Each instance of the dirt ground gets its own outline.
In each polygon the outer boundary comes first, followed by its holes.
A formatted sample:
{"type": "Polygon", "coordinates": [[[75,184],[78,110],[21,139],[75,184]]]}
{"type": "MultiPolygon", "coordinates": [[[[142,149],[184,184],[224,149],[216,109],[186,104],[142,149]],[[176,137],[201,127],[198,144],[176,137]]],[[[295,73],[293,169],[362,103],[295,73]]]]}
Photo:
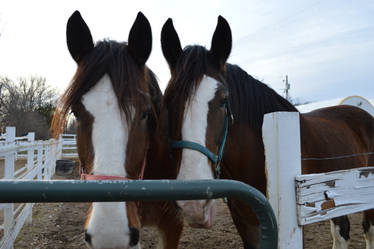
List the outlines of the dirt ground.
{"type": "MultiPolygon", "coordinates": [[[[88,203],[51,203],[47,204],[36,204],[33,210],[33,219],[32,224],[25,225],[21,231],[16,241],[15,246],[16,249],[47,249],[86,248],[83,241],[83,225],[88,207],[88,203]]],[[[241,241],[232,222],[230,215],[226,206],[222,201],[219,201],[216,223],[212,229],[208,230],[195,229],[185,226],[180,244],[180,249],[242,249],[241,241]]],[[[330,249],[332,245],[330,233],[330,223],[328,221],[306,226],[304,239],[305,249],[330,249]]],[[[350,215],[351,225],[351,249],[356,249],[365,248],[361,225],[361,214],[350,215]]],[[[157,242],[154,231],[151,229],[147,228],[142,230],[142,249],[156,248],[157,242]]],[[[62,179],[73,178],[72,177],[57,177],[57,179],[62,179]]]]}

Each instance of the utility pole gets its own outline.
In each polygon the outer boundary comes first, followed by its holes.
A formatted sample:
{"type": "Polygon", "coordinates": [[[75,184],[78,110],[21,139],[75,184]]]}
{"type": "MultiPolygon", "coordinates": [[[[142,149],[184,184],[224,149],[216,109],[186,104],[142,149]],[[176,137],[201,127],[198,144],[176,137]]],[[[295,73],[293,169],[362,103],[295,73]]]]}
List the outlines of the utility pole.
{"type": "Polygon", "coordinates": [[[286,77],[284,81],[285,83],[285,87],[284,91],[285,93],[285,97],[288,101],[289,100],[289,96],[290,84],[288,82],[288,75],[286,75],[286,77]]]}

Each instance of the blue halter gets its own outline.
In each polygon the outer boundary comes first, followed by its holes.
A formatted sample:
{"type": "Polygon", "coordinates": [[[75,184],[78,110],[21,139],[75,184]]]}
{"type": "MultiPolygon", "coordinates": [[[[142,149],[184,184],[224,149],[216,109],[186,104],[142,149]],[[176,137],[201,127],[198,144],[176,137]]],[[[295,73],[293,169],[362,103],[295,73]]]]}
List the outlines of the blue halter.
{"type": "Polygon", "coordinates": [[[222,160],[224,147],[227,139],[229,123],[229,119],[230,117],[233,122],[233,117],[230,106],[229,102],[228,100],[225,104],[226,109],[225,124],[224,133],[221,144],[219,148],[219,150],[218,155],[217,155],[212,152],[207,148],[198,143],[190,141],[182,140],[176,141],[178,140],[170,140],[171,147],[175,149],[176,148],[185,148],[201,152],[203,154],[209,158],[213,163],[215,166],[215,174],[217,179],[221,178],[220,177],[221,169],[221,162],[222,160]]]}

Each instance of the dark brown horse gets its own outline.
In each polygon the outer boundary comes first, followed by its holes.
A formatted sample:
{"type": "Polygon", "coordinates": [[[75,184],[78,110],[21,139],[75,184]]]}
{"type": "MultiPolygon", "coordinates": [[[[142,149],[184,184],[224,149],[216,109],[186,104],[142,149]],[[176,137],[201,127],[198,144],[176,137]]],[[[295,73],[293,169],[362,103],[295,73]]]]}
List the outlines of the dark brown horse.
{"type": "MultiPolygon", "coordinates": [[[[157,126],[157,119],[160,109],[162,95],[154,74],[145,64],[150,54],[152,45],[152,37],[150,24],[143,14],[139,12],[129,34],[128,43],[108,40],[100,41],[94,44],[88,27],[77,10],[69,19],[67,25],[67,44],[71,55],[78,65],[77,71],[71,83],[63,95],[55,113],[52,127],[57,135],[62,131],[71,110],[77,121],[77,142],[82,178],[87,180],[100,179],[141,179],[143,174],[149,177],[157,178],[145,164],[147,152],[154,139],[154,132],[157,126]]],[[[137,204],[133,202],[113,202],[111,203],[92,203],[85,225],[85,242],[91,248],[113,248],[122,249],[139,248],[139,230],[141,226],[150,225],[158,227],[161,234],[163,249],[176,249],[182,229],[182,220],[177,214],[174,204],[167,202],[137,204]]],[[[149,156],[155,157],[153,151],[149,156]]]]}
{"type": "MultiPolygon", "coordinates": [[[[212,39],[210,50],[198,45],[182,48],[171,19],[166,22],[162,30],[161,38],[163,52],[171,71],[171,78],[165,92],[161,116],[166,119],[159,122],[168,122],[168,131],[174,152],[177,179],[211,179],[216,176],[242,181],[255,187],[266,194],[266,184],[264,147],[262,136],[263,114],[279,111],[298,111],[295,107],[269,87],[249,75],[238,66],[225,63],[231,51],[232,41],[230,27],[224,18],[220,17],[212,39]]],[[[302,158],[326,157],[359,153],[367,154],[342,160],[315,161],[303,160],[302,173],[316,173],[342,169],[374,165],[373,157],[369,158],[369,152],[374,151],[374,119],[366,111],[350,106],[335,106],[300,115],[302,158]]],[[[244,249],[257,248],[259,239],[258,221],[249,206],[238,200],[228,200],[228,205],[234,222],[243,241],[244,249]]],[[[214,216],[214,201],[183,201],[178,203],[188,221],[194,226],[211,227],[214,216]]],[[[347,248],[349,237],[349,223],[346,217],[334,219],[332,226],[335,248],[347,248]]],[[[374,220],[372,211],[366,211],[363,223],[369,248],[374,248],[374,220]]]]}

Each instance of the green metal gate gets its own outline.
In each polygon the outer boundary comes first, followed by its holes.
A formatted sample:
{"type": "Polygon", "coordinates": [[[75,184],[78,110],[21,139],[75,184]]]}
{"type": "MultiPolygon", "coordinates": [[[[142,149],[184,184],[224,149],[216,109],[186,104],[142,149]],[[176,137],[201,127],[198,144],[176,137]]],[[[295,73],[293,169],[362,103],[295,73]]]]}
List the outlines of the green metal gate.
{"type": "Polygon", "coordinates": [[[250,186],[239,181],[227,180],[193,180],[189,181],[169,180],[147,180],[121,181],[115,180],[93,181],[79,181],[67,180],[59,181],[11,180],[0,180],[0,203],[55,202],[103,202],[128,201],[183,200],[213,199],[226,197],[232,199],[241,199],[250,205],[257,215],[260,224],[261,234],[260,249],[277,249],[278,235],[276,219],[273,211],[269,203],[262,193],[250,186]]]}

